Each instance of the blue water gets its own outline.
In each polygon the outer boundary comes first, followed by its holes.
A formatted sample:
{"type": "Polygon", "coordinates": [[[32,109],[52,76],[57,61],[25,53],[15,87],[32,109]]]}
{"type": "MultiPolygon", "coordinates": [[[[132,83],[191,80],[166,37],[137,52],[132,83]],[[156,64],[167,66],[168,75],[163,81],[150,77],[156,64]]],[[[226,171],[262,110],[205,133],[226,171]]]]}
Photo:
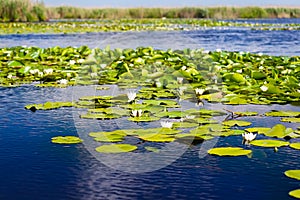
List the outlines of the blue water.
{"type": "MultiPolygon", "coordinates": [[[[74,121],[74,117],[77,111],[71,108],[65,108],[56,110],[32,112],[24,109],[25,105],[33,103],[42,103],[50,101],[72,100],[72,94],[81,88],[38,88],[31,85],[27,85],[17,88],[0,88],[0,199],[30,200],[35,199],[51,200],[78,199],[221,199],[280,199],[293,199],[288,196],[289,191],[300,188],[300,181],[295,180],[285,177],[283,173],[288,169],[300,169],[299,151],[284,146],[275,153],[273,149],[243,146],[241,136],[219,137],[215,146],[237,146],[253,149],[252,159],[245,156],[239,157],[219,157],[207,155],[200,158],[199,153],[201,145],[192,146],[180,157],[174,162],[160,169],[150,172],[134,174],[108,167],[93,156],[84,144],[72,145],[59,145],[51,143],[51,137],[62,135],[77,135],[78,121],[74,121]]],[[[140,44],[146,46],[156,44],[156,48],[164,48],[168,46],[175,46],[185,48],[193,45],[210,49],[221,49],[289,55],[299,55],[299,32],[282,31],[270,32],[235,29],[212,29],[181,33],[168,32],[154,33],[146,32],[137,34],[131,33],[107,33],[75,35],[48,35],[0,36],[1,46],[32,45],[45,47],[58,45],[65,46],[73,46],[88,45],[92,47],[112,43],[117,46],[116,38],[120,37],[119,41],[125,41],[120,46],[126,45],[125,38],[129,39],[127,45],[132,46],[140,44]],[[157,34],[157,38],[142,39],[143,34],[157,34]],[[94,38],[103,43],[95,44],[94,38]]],[[[300,110],[300,106],[286,105],[275,105],[271,106],[231,106],[225,107],[232,110],[256,110],[260,113],[273,109],[300,110]]],[[[279,118],[268,119],[259,117],[241,118],[252,122],[254,126],[271,126],[279,122],[279,118]]],[[[107,121],[101,125],[113,129],[113,124],[107,121]]],[[[283,123],[288,127],[297,128],[300,124],[283,123]]],[[[205,105],[215,109],[222,109],[221,105],[205,105]]],[[[79,121],[88,129],[87,121],[79,121]]],[[[128,122],[128,126],[134,125],[128,122]]]]}

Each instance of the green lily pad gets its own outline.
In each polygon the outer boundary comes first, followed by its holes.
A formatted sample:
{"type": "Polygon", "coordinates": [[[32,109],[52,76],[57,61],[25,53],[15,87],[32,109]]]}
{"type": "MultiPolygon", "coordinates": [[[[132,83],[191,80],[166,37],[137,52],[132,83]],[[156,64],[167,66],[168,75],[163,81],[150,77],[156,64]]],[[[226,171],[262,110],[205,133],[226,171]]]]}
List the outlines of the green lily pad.
{"type": "Polygon", "coordinates": [[[208,151],[209,154],[221,156],[239,156],[248,155],[252,153],[252,151],[237,147],[219,147],[217,148],[213,148],[209,150],[208,151]]]}
{"type": "Polygon", "coordinates": [[[289,144],[289,142],[282,141],[278,140],[271,140],[265,139],[263,140],[255,140],[250,143],[251,144],[255,146],[266,147],[277,147],[288,146],[289,144]]]}
{"type": "Polygon", "coordinates": [[[108,145],[103,145],[96,148],[96,151],[102,153],[122,153],[129,152],[133,151],[137,149],[137,146],[132,145],[128,144],[112,144],[108,145]]]}
{"type": "Polygon", "coordinates": [[[295,189],[297,190],[290,191],[289,194],[290,196],[300,199],[300,189],[295,189]]]}
{"type": "Polygon", "coordinates": [[[243,116],[255,116],[259,114],[256,112],[246,111],[244,112],[234,112],[235,114],[243,116]]]}
{"type": "Polygon", "coordinates": [[[252,132],[252,133],[265,134],[269,131],[271,130],[271,128],[265,127],[253,127],[245,129],[245,131],[252,132]]]}
{"type": "Polygon", "coordinates": [[[298,111],[272,111],[270,112],[265,113],[266,116],[283,117],[295,117],[300,116],[300,112],[298,111]]]}
{"type": "Polygon", "coordinates": [[[173,125],[174,128],[188,128],[195,127],[199,125],[198,123],[183,122],[174,122],[173,125]]]}
{"type": "Polygon", "coordinates": [[[292,148],[299,150],[300,150],[300,143],[291,143],[289,146],[292,148]]]}
{"type": "Polygon", "coordinates": [[[138,136],[141,139],[146,141],[155,142],[173,142],[175,140],[174,136],[167,134],[150,133],[148,134],[146,134],[138,136]]]}
{"type": "Polygon", "coordinates": [[[283,173],[288,177],[293,178],[299,180],[300,180],[300,170],[288,170],[283,173]]]}
{"type": "Polygon", "coordinates": [[[78,137],[74,136],[58,136],[56,137],[52,137],[51,140],[52,143],[61,144],[75,144],[84,142],[78,137]]]}
{"type": "Polygon", "coordinates": [[[147,122],[156,121],[160,119],[159,117],[149,116],[143,116],[139,117],[132,117],[128,118],[129,121],[138,122],[147,122]]]}
{"type": "Polygon", "coordinates": [[[93,136],[95,140],[101,142],[119,142],[123,141],[125,136],[127,135],[124,131],[118,130],[110,132],[92,132],[89,134],[92,138],[93,136]]]}
{"type": "Polygon", "coordinates": [[[247,126],[251,125],[251,122],[244,121],[238,120],[227,120],[229,121],[225,121],[221,124],[229,126],[236,126],[234,125],[241,126],[247,126]]]}
{"type": "Polygon", "coordinates": [[[88,114],[84,114],[80,115],[80,118],[87,119],[93,119],[106,120],[120,118],[121,116],[116,114],[112,114],[96,113],[86,113],[88,114]]]}
{"type": "Polygon", "coordinates": [[[288,135],[292,133],[293,133],[293,129],[289,128],[287,128],[283,125],[282,124],[278,124],[274,126],[273,125],[272,129],[267,132],[263,133],[265,135],[269,137],[272,137],[283,138],[288,135]]]}
{"type": "Polygon", "coordinates": [[[296,123],[300,123],[300,118],[281,118],[281,121],[284,122],[296,123]]]}

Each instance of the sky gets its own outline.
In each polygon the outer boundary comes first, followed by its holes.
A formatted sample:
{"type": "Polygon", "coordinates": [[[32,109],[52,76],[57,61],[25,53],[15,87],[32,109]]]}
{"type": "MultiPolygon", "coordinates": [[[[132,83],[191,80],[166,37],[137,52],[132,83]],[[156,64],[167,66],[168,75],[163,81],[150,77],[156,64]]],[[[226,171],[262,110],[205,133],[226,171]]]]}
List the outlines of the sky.
{"type": "Polygon", "coordinates": [[[207,6],[289,6],[287,7],[293,6],[300,7],[300,0],[246,0],[248,1],[242,0],[184,0],[178,1],[174,0],[43,0],[46,6],[58,6],[65,5],[81,7],[173,7],[194,6],[198,6],[202,7],[207,6]]]}

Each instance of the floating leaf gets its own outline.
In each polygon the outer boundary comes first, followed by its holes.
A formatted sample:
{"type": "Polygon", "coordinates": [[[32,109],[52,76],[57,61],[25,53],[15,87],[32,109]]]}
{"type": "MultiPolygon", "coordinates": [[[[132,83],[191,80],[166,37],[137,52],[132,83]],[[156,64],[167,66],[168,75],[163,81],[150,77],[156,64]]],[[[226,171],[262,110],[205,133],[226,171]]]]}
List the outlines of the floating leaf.
{"type": "Polygon", "coordinates": [[[289,146],[292,148],[299,150],[300,150],[300,143],[291,143],[289,146]]]}
{"type": "Polygon", "coordinates": [[[139,117],[132,117],[128,118],[129,121],[140,122],[147,122],[156,121],[160,119],[159,117],[149,116],[143,116],[139,117]]]}
{"type": "Polygon", "coordinates": [[[153,142],[173,142],[175,140],[174,136],[167,134],[149,133],[151,134],[146,134],[139,136],[138,137],[143,140],[153,142]]]}
{"type": "Polygon", "coordinates": [[[281,121],[284,122],[296,123],[300,123],[300,118],[281,118],[281,121]]]}
{"type": "Polygon", "coordinates": [[[256,146],[265,147],[277,147],[288,146],[289,144],[289,142],[282,141],[278,140],[269,140],[265,139],[267,140],[255,140],[250,143],[251,144],[256,146]]]}
{"type": "Polygon", "coordinates": [[[221,156],[238,156],[247,155],[251,154],[252,151],[237,147],[219,147],[217,148],[213,148],[209,150],[208,151],[209,154],[221,156]]]}
{"type": "Polygon", "coordinates": [[[51,140],[52,143],[63,144],[73,144],[82,143],[82,141],[79,137],[73,136],[58,136],[56,137],[52,137],[51,140]]]}
{"type": "Polygon", "coordinates": [[[246,111],[244,112],[234,112],[234,114],[242,116],[255,116],[259,114],[256,112],[246,111]]]}
{"type": "Polygon", "coordinates": [[[103,145],[96,148],[96,151],[102,153],[122,153],[129,152],[133,151],[137,149],[137,146],[132,145],[128,144],[112,144],[108,145],[103,145]]]}
{"type": "Polygon", "coordinates": [[[271,130],[271,128],[265,127],[253,127],[245,129],[245,131],[252,132],[252,133],[265,134],[269,131],[271,130]]]}
{"type": "Polygon", "coordinates": [[[300,180],[300,170],[288,170],[283,173],[288,177],[293,178],[299,180],[300,180]]]}
{"type": "Polygon", "coordinates": [[[298,111],[272,111],[270,112],[265,113],[266,116],[283,117],[295,117],[300,116],[300,112],[298,111]]]}
{"type": "Polygon", "coordinates": [[[239,126],[247,126],[251,125],[251,122],[244,121],[238,120],[227,120],[229,121],[225,121],[221,124],[229,126],[236,126],[234,125],[239,126]]]}
{"type": "Polygon", "coordinates": [[[267,132],[266,132],[263,134],[269,137],[272,137],[283,138],[288,135],[292,133],[293,131],[293,130],[289,128],[287,129],[284,125],[280,124],[278,124],[274,126],[273,125],[272,129],[267,132]]]}
{"type": "Polygon", "coordinates": [[[290,196],[300,199],[300,189],[295,189],[297,190],[290,191],[289,194],[290,196]]]}

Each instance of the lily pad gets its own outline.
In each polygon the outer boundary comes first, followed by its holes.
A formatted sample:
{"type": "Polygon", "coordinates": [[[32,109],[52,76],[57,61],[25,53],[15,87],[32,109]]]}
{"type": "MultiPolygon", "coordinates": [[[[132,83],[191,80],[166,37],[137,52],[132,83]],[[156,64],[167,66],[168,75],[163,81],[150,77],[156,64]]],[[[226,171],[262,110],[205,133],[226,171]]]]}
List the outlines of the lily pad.
{"type": "Polygon", "coordinates": [[[52,143],[63,144],[73,144],[82,143],[82,141],[79,137],[73,136],[58,136],[56,137],[52,137],[51,140],[52,143]]]}
{"type": "Polygon", "coordinates": [[[283,117],[295,117],[300,116],[300,112],[298,111],[272,111],[270,112],[265,113],[266,116],[283,117]]]}
{"type": "Polygon", "coordinates": [[[300,199],[300,189],[295,189],[297,190],[290,191],[289,194],[290,196],[300,199]]]}
{"type": "Polygon", "coordinates": [[[300,143],[291,143],[289,146],[292,148],[299,150],[300,150],[300,143]]]}
{"type": "Polygon", "coordinates": [[[288,135],[294,132],[293,131],[291,128],[287,128],[283,125],[282,124],[278,124],[274,126],[273,125],[272,129],[267,132],[266,132],[263,134],[269,137],[272,137],[283,138],[288,135]]]}
{"type": "Polygon", "coordinates": [[[248,155],[252,153],[252,151],[251,150],[247,150],[239,147],[217,147],[219,148],[215,148],[208,150],[208,153],[213,155],[224,156],[239,156],[248,155]]]}
{"type": "Polygon", "coordinates": [[[289,144],[289,142],[277,140],[271,140],[266,139],[262,140],[255,140],[250,143],[251,144],[255,146],[266,147],[277,147],[288,146],[289,144]]]}
{"type": "Polygon", "coordinates": [[[102,153],[122,153],[129,152],[133,151],[137,149],[137,146],[132,145],[128,144],[112,144],[108,145],[103,145],[96,148],[96,151],[102,153]]]}
{"type": "Polygon", "coordinates": [[[154,147],[147,146],[143,148],[145,148],[147,150],[155,153],[159,153],[161,151],[159,149],[154,147]]]}
{"type": "Polygon", "coordinates": [[[167,134],[149,133],[151,134],[146,134],[139,136],[138,137],[143,140],[153,142],[173,142],[175,139],[175,137],[171,135],[167,134]]]}
{"type": "Polygon", "coordinates": [[[255,116],[259,114],[256,112],[246,111],[244,112],[233,112],[236,114],[242,116],[255,116]]]}
{"type": "Polygon", "coordinates": [[[244,121],[238,120],[227,120],[229,121],[225,121],[221,124],[229,126],[236,126],[234,125],[239,126],[247,126],[251,125],[251,122],[244,121]]]}
{"type": "Polygon", "coordinates": [[[245,131],[252,132],[252,133],[265,134],[269,131],[271,130],[271,128],[265,127],[253,127],[245,129],[245,131]]]}
{"type": "Polygon", "coordinates": [[[106,132],[91,132],[89,135],[93,137],[94,137],[95,140],[101,142],[119,142],[123,141],[123,140],[126,135],[127,134],[123,131],[117,130],[118,131],[106,132]]]}
{"type": "Polygon", "coordinates": [[[281,121],[284,122],[296,123],[300,123],[300,118],[281,118],[281,121]]]}
{"type": "Polygon", "coordinates": [[[299,180],[300,180],[300,170],[288,170],[283,173],[288,177],[293,178],[299,180]]]}
{"type": "Polygon", "coordinates": [[[147,122],[156,121],[160,119],[159,117],[149,116],[143,116],[139,117],[132,117],[128,118],[129,121],[140,122],[147,122]]]}

